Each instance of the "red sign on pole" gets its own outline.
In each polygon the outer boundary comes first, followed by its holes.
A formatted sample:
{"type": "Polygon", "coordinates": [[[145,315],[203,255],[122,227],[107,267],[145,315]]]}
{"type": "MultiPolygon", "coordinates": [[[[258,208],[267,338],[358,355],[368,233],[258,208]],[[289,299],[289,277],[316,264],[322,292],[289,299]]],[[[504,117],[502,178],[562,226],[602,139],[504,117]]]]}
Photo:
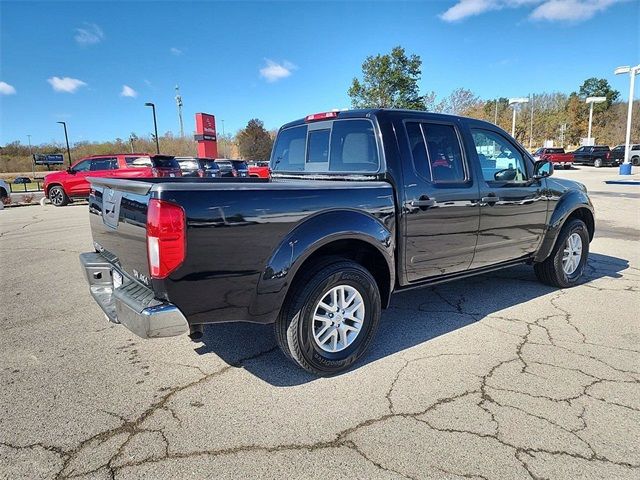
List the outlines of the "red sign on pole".
{"type": "Polygon", "coordinates": [[[216,116],[204,113],[196,113],[196,133],[194,137],[198,144],[198,157],[217,158],[218,154],[217,145],[217,137],[215,123],[215,117],[216,116]]]}

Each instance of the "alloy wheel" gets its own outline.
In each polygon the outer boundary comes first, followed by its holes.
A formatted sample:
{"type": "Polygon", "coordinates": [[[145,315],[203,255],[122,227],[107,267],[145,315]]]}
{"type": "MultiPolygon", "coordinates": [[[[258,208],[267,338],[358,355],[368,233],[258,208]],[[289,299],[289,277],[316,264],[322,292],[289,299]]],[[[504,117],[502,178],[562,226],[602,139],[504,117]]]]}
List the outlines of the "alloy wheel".
{"type": "Polygon", "coordinates": [[[582,255],[582,240],[579,234],[574,232],[566,239],[562,260],[562,266],[563,270],[566,275],[572,275],[577,269],[580,263],[582,255]]]}
{"type": "Polygon", "coordinates": [[[314,339],[318,347],[326,352],[333,353],[339,352],[350,346],[358,336],[361,330],[365,316],[365,308],[364,299],[357,289],[349,285],[339,285],[328,290],[322,297],[314,309],[312,325],[314,339]]]}

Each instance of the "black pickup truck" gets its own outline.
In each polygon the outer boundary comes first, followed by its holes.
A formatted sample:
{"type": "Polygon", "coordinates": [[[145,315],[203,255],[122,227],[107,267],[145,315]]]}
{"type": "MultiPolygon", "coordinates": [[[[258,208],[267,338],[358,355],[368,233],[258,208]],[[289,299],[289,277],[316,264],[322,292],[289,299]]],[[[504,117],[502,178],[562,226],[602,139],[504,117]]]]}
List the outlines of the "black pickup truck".
{"type": "Polygon", "coordinates": [[[93,179],[89,207],[95,251],[80,255],[92,294],[112,322],[121,323],[143,338],[165,337],[189,332],[193,339],[201,336],[205,323],[244,321],[275,324],[277,342],[288,357],[310,372],[326,376],[346,369],[364,353],[374,336],[382,312],[394,292],[456,279],[523,263],[532,264],[540,281],[558,287],[573,287],[582,276],[595,226],[593,208],[583,184],[550,177],[554,165],[544,160],[536,162],[510,135],[490,123],[467,118],[403,110],[362,110],[316,114],[281,127],[271,155],[272,179],[208,178],[93,179]]]}

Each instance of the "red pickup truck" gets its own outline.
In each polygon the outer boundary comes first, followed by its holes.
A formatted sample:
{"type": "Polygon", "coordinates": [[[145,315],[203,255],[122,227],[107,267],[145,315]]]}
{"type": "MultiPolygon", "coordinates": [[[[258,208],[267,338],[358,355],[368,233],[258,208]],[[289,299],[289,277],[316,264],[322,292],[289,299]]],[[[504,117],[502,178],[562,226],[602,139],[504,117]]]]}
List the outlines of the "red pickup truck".
{"type": "Polygon", "coordinates": [[[88,198],[90,191],[90,184],[87,180],[87,176],[96,177],[129,178],[172,177],[182,176],[179,164],[173,156],[159,155],[151,155],[144,153],[132,153],[128,154],[97,155],[83,158],[65,171],[54,172],[45,177],[43,188],[45,194],[54,206],[65,206],[74,198],[88,198]]]}
{"type": "Polygon", "coordinates": [[[258,161],[258,162],[249,163],[249,176],[251,177],[266,178],[270,178],[270,173],[269,162],[258,161]]]}
{"type": "Polygon", "coordinates": [[[552,162],[556,168],[561,166],[566,169],[571,169],[574,160],[574,156],[572,152],[566,153],[564,148],[555,148],[539,148],[533,155],[535,160],[546,160],[552,162]]]}

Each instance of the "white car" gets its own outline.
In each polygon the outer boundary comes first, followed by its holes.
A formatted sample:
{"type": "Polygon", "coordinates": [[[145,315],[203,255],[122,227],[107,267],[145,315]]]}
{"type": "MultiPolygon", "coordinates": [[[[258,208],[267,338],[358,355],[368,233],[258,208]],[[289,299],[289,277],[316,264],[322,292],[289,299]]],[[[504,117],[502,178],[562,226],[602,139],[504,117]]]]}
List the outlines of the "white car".
{"type": "Polygon", "coordinates": [[[0,202],[10,195],[11,190],[9,190],[9,185],[4,180],[0,179],[0,202]]]}
{"type": "MultiPolygon", "coordinates": [[[[635,166],[640,165],[640,144],[630,144],[629,161],[635,166]]],[[[612,151],[613,158],[618,159],[620,164],[624,161],[625,145],[621,144],[613,148],[612,151]]]]}

